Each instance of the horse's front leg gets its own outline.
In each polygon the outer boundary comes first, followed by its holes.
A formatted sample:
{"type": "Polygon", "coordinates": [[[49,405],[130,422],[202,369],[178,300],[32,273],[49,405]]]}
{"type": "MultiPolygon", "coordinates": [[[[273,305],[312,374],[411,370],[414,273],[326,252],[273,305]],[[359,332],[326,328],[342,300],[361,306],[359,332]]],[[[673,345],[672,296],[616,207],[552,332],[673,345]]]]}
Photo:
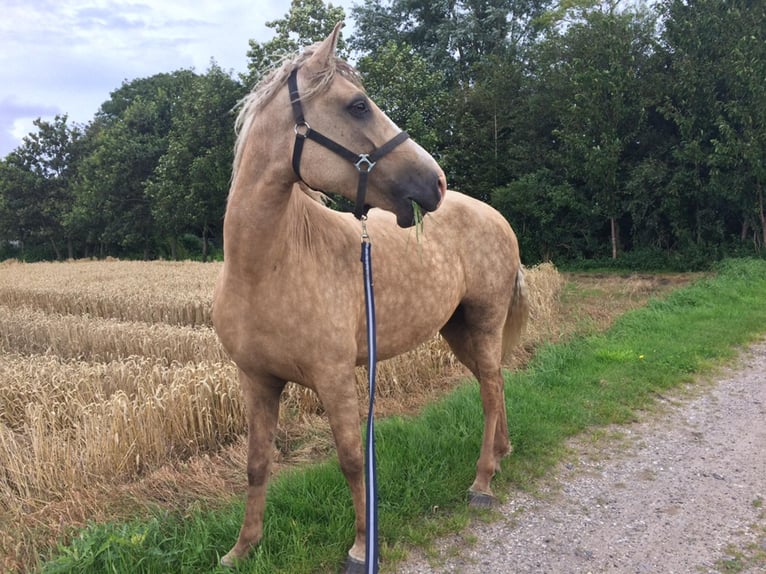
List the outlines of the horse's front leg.
{"type": "Polygon", "coordinates": [[[263,518],[266,496],[266,487],[270,472],[275,434],[279,413],[279,398],[285,385],[284,381],[270,377],[252,377],[239,370],[239,378],[247,409],[248,419],[248,443],[247,472],[248,484],[245,514],[237,542],[233,548],[220,560],[223,566],[233,566],[237,560],[245,558],[251,549],[261,540],[263,529],[263,518]]]}
{"type": "Polygon", "coordinates": [[[340,372],[317,382],[317,392],[328,416],[336,445],[340,466],[350,488],[355,512],[355,541],[348,554],[348,559],[343,573],[348,574],[364,571],[366,535],[366,508],[364,466],[364,456],[361,439],[359,409],[356,393],[354,367],[340,372]]]}

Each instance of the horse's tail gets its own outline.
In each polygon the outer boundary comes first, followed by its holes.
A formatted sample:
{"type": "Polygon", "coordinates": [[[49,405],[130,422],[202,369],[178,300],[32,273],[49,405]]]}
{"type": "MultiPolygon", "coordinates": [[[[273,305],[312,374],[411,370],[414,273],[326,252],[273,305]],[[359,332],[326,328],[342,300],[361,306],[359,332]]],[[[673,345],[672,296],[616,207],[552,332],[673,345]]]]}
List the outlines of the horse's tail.
{"type": "Polygon", "coordinates": [[[524,269],[520,262],[516,274],[512,299],[509,306],[503,332],[502,351],[503,362],[510,357],[511,350],[519,344],[527,323],[529,315],[529,301],[526,284],[524,278],[524,269]]]}

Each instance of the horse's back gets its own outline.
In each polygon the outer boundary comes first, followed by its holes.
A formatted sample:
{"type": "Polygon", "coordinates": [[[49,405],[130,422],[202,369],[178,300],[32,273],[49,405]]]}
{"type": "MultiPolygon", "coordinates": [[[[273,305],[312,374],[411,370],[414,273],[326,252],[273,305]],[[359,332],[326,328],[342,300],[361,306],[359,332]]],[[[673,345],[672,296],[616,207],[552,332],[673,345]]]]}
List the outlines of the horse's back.
{"type": "MultiPolygon", "coordinates": [[[[368,225],[373,244],[379,350],[386,357],[394,356],[431,337],[448,322],[460,307],[463,311],[473,309],[492,316],[492,321],[500,326],[504,322],[513,292],[519,263],[518,245],[513,230],[500,213],[485,203],[457,192],[448,192],[439,208],[425,217],[420,229],[402,229],[397,226],[392,215],[380,210],[371,210],[368,225]]],[[[365,357],[364,329],[360,324],[357,338],[361,351],[359,361],[365,357]]]]}
{"type": "MultiPolygon", "coordinates": [[[[488,204],[472,197],[456,191],[448,191],[438,209],[424,216],[422,224],[422,237],[427,240],[431,239],[446,240],[450,243],[449,237],[457,237],[472,244],[476,242],[497,241],[514,245],[518,250],[516,237],[509,223],[498,211],[488,204]]],[[[377,209],[370,212],[371,221],[380,221],[384,226],[396,226],[393,214],[377,209]]],[[[399,232],[405,234],[409,231],[400,229],[399,232]]]]}
{"type": "Polygon", "coordinates": [[[518,244],[516,236],[510,224],[496,209],[484,202],[458,192],[450,191],[446,196],[442,206],[430,216],[434,219],[433,230],[438,233],[440,241],[444,241],[460,253],[468,285],[486,292],[493,283],[500,289],[505,289],[509,281],[515,281],[515,275],[520,263],[518,244]]]}
{"type": "Polygon", "coordinates": [[[520,262],[517,238],[510,224],[496,209],[477,199],[455,191],[448,191],[440,207],[435,211],[426,215],[420,228],[401,229],[395,224],[392,214],[378,210],[372,210],[370,221],[374,242],[377,234],[382,235],[382,249],[396,254],[395,260],[409,267],[434,267],[433,273],[441,268],[442,273],[435,278],[445,279],[444,274],[458,276],[468,290],[479,289],[486,290],[486,283],[496,283],[500,289],[508,282],[513,282],[520,262]]]}
{"type": "Polygon", "coordinates": [[[495,208],[484,202],[470,196],[454,191],[449,191],[446,195],[441,207],[430,215],[437,219],[448,221],[457,229],[464,232],[468,236],[479,238],[483,236],[488,236],[497,238],[506,237],[516,241],[515,235],[509,223],[495,208]],[[472,229],[471,226],[477,226],[477,229],[472,229]]]}

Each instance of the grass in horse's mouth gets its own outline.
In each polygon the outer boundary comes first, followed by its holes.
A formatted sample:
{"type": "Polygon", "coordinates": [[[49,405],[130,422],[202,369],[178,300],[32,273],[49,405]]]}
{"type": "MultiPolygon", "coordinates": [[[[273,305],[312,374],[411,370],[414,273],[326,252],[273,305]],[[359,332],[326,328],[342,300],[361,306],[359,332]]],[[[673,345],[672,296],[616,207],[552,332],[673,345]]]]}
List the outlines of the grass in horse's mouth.
{"type": "Polygon", "coordinates": [[[425,215],[420,205],[414,201],[412,201],[413,215],[414,222],[416,234],[416,238],[419,244],[421,236],[424,232],[424,226],[423,224],[425,215]]]}

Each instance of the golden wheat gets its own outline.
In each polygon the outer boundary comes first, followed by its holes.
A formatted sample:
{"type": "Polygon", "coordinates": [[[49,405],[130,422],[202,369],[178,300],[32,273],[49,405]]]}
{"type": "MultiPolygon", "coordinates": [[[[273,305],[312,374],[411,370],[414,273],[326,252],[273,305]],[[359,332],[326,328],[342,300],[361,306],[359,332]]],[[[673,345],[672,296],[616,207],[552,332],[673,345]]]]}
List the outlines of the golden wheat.
{"type": "Polygon", "coordinates": [[[221,267],[221,263],[108,261],[45,262],[29,264],[7,261],[0,264],[0,303],[11,307],[26,306],[50,313],[81,315],[130,321],[159,322],[180,325],[209,325],[213,287],[221,267]]]}
{"type": "Polygon", "coordinates": [[[231,363],[201,363],[171,364],[149,358],[138,358],[105,363],[66,361],[54,356],[31,356],[0,355],[0,404],[4,405],[0,418],[0,489],[22,493],[24,498],[57,498],[70,489],[83,487],[91,481],[134,477],[147,467],[154,468],[171,457],[185,457],[217,448],[245,431],[245,419],[235,368],[231,363]]]}
{"type": "Polygon", "coordinates": [[[557,331],[558,314],[560,309],[560,296],[564,283],[564,279],[552,263],[542,263],[527,270],[526,278],[529,301],[530,314],[526,332],[523,339],[526,344],[538,344],[549,339],[553,333],[557,331]]]}
{"type": "Polygon", "coordinates": [[[25,307],[10,308],[0,305],[0,351],[24,353],[50,353],[66,358],[76,358],[97,361],[110,361],[137,355],[164,359],[167,363],[204,360],[211,361],[224,361],[227,357],[212,328],[169,325],[165,323],[128,322],[84,316],[49,313],[25,307]]]}
{"type": "MultiPolygon", "coordinates": [[[[132,480],[169,462],[216,450],[246,432],[245,415],[235,367],[228,359],[209,324],[213,285],[221,264],[151,262],[84,262],[23,264],[7,262],[0,265],[0,514],[17,522],[30,508],[41,509],[80,490],[132,480]]],[[[464,372],[439,336],[415,350],[377,365],[378,396],[388,405],[412,406],[412,397],[428,396],[445,388],[444,381],[464,372]]],[[[554,334],[562,279],[549,263],[527,270],[531,315],[525,346],[530,347],[554,334]]],[[[283,394],[283,414],[276,444],[283,452],[311,442],[299,437],[300,428],[321,427],[323,440],[329,440],[326,422],[317,423],[323,410],[314,392],[290,383],[283,394]]],[[[358,368],[355,381],[362,411],[367,399],[366,369],[358,368]]]]}

